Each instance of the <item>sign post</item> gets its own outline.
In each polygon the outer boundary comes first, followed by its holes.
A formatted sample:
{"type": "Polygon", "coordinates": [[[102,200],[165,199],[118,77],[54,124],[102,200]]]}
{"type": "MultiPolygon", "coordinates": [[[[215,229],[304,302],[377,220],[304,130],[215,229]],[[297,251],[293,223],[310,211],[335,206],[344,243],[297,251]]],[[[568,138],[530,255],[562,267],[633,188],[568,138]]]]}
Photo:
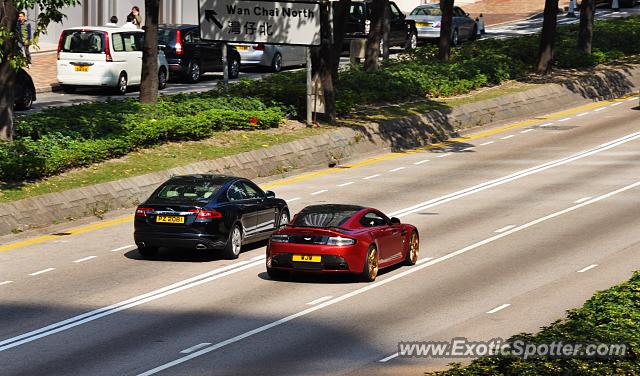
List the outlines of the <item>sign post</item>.
{"type": "MultiPolygon", "coordinates": [[[[300,46],[306,46],[307,64],[307,124],[311,126],[311,108],[313,96],[311,77],[311,69],[310,46],[317,46],[321,44],[320,24],[320,17],[321,5],[319,1],[277,1],[255,0],[199,0],[199,18],[201,39],[223,42],[240,43],[261,43],[300,46]]],[[[228,82],[228,71],[226,43],[223,43],[223,66],[225,90],[228,82]]]]}

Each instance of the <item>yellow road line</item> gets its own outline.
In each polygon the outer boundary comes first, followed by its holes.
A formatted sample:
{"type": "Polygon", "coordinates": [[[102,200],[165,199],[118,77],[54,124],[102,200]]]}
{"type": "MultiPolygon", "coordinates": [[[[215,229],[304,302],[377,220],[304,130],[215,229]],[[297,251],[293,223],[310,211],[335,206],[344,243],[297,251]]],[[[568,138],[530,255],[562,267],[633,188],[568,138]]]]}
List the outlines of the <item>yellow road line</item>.
{"type": "MultiPolygon", "coordinates": [[[[388,153],[343,166],[345,168],[330,168],[279,180],[261,186],[265,189],[269,189],[304,181],[349,169],[361,167],[396,158],[412,153],[428,151],[493,135],[518,128],[537,125],[551,120],[576,114],[607,106],[613,103],[623,101],[629,98],[639,96],[636,94],[631,94],[616,99],[597,102],[554,113],[547,116],[515,123],[505,126],[483,131],[466,136],[453,138],[443,142],[398,153],[388,153]]],[[[68,235],[75,235],[92,231],[132,221],[134,216],[128,216],[76,228],[66,231],[68,235]]],[[[50,235],[44,235],[4,245],[0,245],[0,252],[3,252],[60,238],[60,236],[50,235]]]]}

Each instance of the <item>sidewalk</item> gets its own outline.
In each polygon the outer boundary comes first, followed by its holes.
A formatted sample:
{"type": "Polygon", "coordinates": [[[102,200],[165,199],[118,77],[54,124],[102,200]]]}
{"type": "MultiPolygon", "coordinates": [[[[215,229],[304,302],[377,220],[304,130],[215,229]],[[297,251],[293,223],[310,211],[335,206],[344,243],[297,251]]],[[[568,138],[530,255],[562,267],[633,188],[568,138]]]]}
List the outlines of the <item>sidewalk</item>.
{"type": "Polygon", "coordinates": [[[56,71],[56,65],[57,61],[56,50],[52,51],[39,51],[36,53],[32,53],[32,67],[27,70],[33,79],[36,90],[37,93],[50,92],[57,86],[56,71]]]}

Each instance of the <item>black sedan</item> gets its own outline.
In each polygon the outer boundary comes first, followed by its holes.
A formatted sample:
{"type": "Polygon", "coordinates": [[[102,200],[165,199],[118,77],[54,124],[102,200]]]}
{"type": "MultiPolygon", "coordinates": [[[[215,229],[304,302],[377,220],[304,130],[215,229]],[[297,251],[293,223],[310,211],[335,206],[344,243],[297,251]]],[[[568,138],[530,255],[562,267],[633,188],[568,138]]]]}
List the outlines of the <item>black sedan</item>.
{"type": "Polygon", "coordinates": [[[171,178],[154,191],[150,198],[136,208],[134,224],[134,240],[142,257],[153,257],[160,247],[191,248],[201,250],[222,250],[222,256],[228,259],[238,258],[242,244],[266,239],[279,227],[289,222],[290,216],[286,202],[275,197],[274,192],[261,190],[256,184],[244,178],[218,175],[186,175],[171,178]]]}
{"type": "Polygon", "coordinates": [[[24,69],[20,69],[17,73],[14,89],[14,97],[15,109],[20,110],[27,110],[31,109],[33,103],[36,99],[36,90],[32,79],[28,73],[24,69]]]}

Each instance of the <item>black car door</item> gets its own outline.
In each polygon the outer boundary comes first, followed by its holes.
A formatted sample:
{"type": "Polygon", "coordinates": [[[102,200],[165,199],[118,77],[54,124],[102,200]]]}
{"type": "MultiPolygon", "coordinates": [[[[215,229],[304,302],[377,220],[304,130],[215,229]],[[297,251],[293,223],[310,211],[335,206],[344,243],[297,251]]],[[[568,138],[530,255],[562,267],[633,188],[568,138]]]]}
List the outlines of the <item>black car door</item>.
{"type": "Polygon", "coordinates": [[[403,46],[406,40],[407,34],[407,28],[405,24],[405,16],[400,10],[395,3],[389,3],[390,27],[390,33],[389,37],[390,41],[390,46],[403,46]]]}
{"type": "Polygon", "coordinates": [[[218,42],[211,41],[205,40],[200,39],[200,29],[194,29],[194,33],[198,36],[198,47],[200,51],[200,54],[203,58],[203,63],[205,71],[220,71],[222,66],[222,44],[218,42]]]}
{"type": "Polygon", "coordinates": [[[237,181],[230,185],[227,191],[227,197],[231,205],[235,206],[237,210],[239,218],[238,218],[242,226],[245,237],[249,237],[254,234],[257,226],[257,208],[258,200],[251,198],[245,190],[242,181],[237,181]]]}
{"type": "Polygon", "coordinates": [[[257,201],[256,208],[257,206],[257,212],[256,216],[257,220],[255,234],[264,233],[270,233],[276,228],[277,208],[272,199],[266,198],[266,194],[256,185],[248,181],[243,181],[243,187],[249,196],[257,201]]]}

